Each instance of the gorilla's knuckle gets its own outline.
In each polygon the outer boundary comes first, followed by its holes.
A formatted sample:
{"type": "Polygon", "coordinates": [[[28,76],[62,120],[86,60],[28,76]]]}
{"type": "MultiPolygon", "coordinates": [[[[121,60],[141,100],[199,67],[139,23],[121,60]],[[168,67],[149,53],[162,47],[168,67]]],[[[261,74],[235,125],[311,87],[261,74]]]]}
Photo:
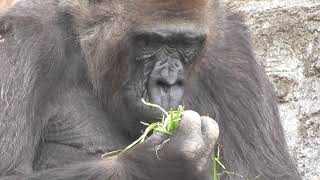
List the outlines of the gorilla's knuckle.
{"type": "Polygon", "coordinates": [[[201,123],[200,116],[197,112],[189,110],[185,111],[184,110],[181,122],[181,127],[186,130],[191,132],[192,131],[196,131],[201,129],[201,123]]]}
{"type": "Polygon", "coordinates": [[[188,120],[192,121],[193,120],[200,120],[200,116],[197,112],[190,110],[185,110],[183,113],[183,114],[182,118],[188,120]]]}
{"type": "Polygon", "coordinates": [[[211,125],[211,132],[210,130],[212,137],[212,138],[216,139],[214,140],[218,139],[220,132],[220,130],[217,122],[215,121],[213,121],[211,125]]]}
{"type": "Polygon", "coordinates": [[[211,139],[215,140],[218,139],[219,135],[220,132],[218,123],[215,121],[214,120],[210,121],[207,125],[208,125],[207,136],[211,139]]]}

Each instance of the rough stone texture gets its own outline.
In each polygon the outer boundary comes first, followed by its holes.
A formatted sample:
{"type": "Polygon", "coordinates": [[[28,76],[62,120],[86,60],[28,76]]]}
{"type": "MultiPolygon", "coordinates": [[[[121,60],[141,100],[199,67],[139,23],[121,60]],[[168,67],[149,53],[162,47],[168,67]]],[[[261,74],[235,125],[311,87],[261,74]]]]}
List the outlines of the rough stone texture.
{"type": "Polygon", "coordinates": [[[247,24],[252,32],[252,38],[253,44],[256,49],[256,56],[262,66],[264,66],[277,91],[281,116],[286,133],[286,136],[290,151],[295,160],[300,171],[305,180],[320,180],[320,0],[225,0],[228,6],[236,11],[241,11],[246,18],[247,24]]]}

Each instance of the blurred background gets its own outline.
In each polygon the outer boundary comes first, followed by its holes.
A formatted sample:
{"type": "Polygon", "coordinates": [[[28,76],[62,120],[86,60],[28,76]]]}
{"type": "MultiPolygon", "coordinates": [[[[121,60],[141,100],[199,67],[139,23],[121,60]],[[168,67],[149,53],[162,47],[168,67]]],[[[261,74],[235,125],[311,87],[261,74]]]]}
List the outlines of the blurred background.
{"type": "Polygon", "coordinates": [[[9,7],[14,4],[15,0],[0,0],[0,10],[2,10],[8,7],[9,7]]]}
{"type": "MultiPolygon", "coordinates": [[[[277,92],[279,106],[281,117],[283,123],[290,152],[294,159],[302,175],[304,180],[320,180],[320,0],[224,0],[228,7],[243,14],[246,19],[246,23],[251,31],[253,45],[255,49],[257,59],[262,66],[266,69],[267,73],[274,85],[277,92]]],[[[0,0],[0,11],[12,6],[16,0],[0,0]]]]}

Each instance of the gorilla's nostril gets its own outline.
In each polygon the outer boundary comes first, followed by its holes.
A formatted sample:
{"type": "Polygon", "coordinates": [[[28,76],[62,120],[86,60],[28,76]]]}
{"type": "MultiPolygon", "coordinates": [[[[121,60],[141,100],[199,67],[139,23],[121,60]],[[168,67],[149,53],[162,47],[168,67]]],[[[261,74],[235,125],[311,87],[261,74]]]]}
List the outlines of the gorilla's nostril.
{"type": "Polygon", "coordinates": [[[184,86],[184,82],[183,80],[179,80],[174,83],[170,83],[165,80],[157,80],[156,83],[156,85],[162,88],[168,89],[169,88],[172,86],[180,86],[178,87],[184,86]]]}
{"type": "Polygon", "coordinates": [[[159,87],[165,91],[166,93],[170,87],[170,85],[166,82],[162,80],[158,80],[156,83],[158,87],[159,87]]]}
{"type": "Polygon", "coordinates": [[[178,80],[176,84],[181,87],[182,86],[184,86],[184,81],[183,80],[179,80],[179,82],[178,80]]]}

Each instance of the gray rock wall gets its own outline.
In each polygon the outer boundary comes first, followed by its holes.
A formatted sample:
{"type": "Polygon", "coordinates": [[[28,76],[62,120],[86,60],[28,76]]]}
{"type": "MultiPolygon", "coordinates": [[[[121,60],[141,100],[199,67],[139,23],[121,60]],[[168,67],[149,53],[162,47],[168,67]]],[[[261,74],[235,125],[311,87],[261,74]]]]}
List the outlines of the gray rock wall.
{"type": "Polygon", "coordinates": [[[253,44],[256,50],[256,56],[262,66],[264,66],[277,91],[280,113],[286,133],[286,137],[290,151],[295,160],[300,171],[305,180],[320,180],[320,0],[226,0],[227,6],[237,11],[241,11],[246,18],[247,24],[252,32],[252,38],[253,44]]]}

